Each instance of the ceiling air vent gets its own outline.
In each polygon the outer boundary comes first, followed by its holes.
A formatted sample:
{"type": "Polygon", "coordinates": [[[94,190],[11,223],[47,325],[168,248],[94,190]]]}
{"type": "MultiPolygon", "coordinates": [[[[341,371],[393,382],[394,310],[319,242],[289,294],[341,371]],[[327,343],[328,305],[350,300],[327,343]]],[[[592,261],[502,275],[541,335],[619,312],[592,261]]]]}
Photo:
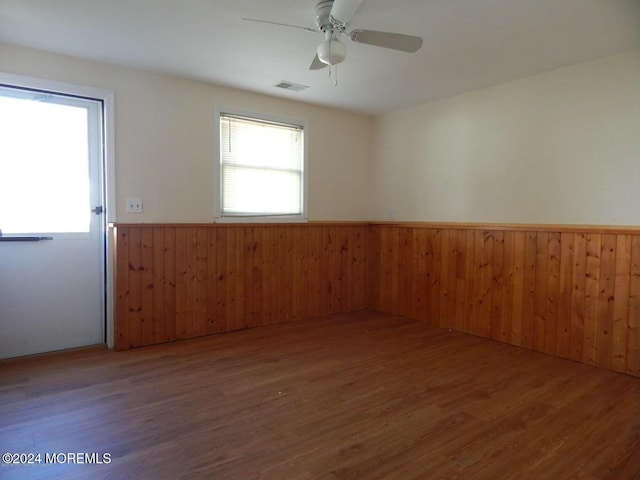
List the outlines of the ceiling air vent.
{"type": "Polygon", "coordinates": [[[298,92],[306,89],[309,88],[308,86],[297,84],[290,82],[286,81],[282,81],[274,85],[275,87],[280,88],[286,90],[298,92]]]}

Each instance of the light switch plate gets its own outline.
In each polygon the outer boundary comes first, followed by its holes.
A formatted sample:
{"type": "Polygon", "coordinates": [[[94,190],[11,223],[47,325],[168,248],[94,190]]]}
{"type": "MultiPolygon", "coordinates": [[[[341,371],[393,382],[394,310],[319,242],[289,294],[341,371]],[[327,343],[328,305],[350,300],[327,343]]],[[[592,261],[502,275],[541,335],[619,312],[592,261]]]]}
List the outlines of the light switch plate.
{"type": "Polygon", "coordinates": [[[139,198],[130,197],[126,198],[126,209],[127,213],[142,213],[143,209],[142,199],[140,198],[139,198]]]}

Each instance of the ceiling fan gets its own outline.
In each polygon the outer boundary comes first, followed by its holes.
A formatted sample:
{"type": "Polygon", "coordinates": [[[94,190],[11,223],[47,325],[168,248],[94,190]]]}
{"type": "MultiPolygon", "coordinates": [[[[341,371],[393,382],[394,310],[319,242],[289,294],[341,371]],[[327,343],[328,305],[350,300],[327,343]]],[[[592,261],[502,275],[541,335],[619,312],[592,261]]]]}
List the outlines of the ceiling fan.
{"type": "Polygon", "coordinates": [[[315,18],[316,28],[306,27],[262,20],[245,18],[243,20],[265,23],[300,29],[311,32],[324,34],[325,40],[318,45],[316,54],[310,66],[310,70],[316,70],[343,62],[346,58],[347,48],[340,38],[347,37],[353,42],[367,44],[410,53],[414,53],[421,48],[423,41],[421,37],[409,35],[371,30],[358,29],[347,32],[347,28],[354,14],[363,2],[363,0],[322,0],[315,6],[316,20],[315,18]]]}

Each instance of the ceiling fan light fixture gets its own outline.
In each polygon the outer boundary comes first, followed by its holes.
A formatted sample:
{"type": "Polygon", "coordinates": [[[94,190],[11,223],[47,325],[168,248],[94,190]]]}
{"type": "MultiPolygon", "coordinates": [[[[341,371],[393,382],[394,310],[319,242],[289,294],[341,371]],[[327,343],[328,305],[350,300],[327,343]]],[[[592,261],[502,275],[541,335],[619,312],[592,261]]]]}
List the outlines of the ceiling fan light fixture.
{"type": "Polygon", "coordinates": [[[364,0],[318,0],[315,9],[316,19],[315,17],[316,28],[264,20],[244,18],[245,20],[299,29],[310,32],[323,34],[326,38],[317,48],[317,52],[309,66],[309,70],[318,70],[341,63],[346,59],[347,46],[339,40],[345,37],[356,43],[365,44],[410,53],[415,53],[422,47],[423,41],[421,37],[396,33],[361,29],[346,31],[351,24],[352,17],[364,2],[364,0]]]}
{"type": "Polygon", "coordinates": [[[320,61],[328,65],[334,65],[342,62],[345,60],[347,51],[346,45],[336,39],[328,39],[318,45],[317,54],[320,61]]]}

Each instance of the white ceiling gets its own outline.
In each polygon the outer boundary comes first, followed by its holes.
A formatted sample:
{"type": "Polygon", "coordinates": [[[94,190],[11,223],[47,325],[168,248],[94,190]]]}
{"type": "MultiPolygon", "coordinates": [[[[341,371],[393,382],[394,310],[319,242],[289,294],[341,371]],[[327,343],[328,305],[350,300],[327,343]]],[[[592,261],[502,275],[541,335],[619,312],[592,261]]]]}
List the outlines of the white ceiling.
{"type": "Polygon", "coordinates": [[[423,36],[425,43],[419,52],[410,54],[349,42],[347,60],[338,66],[336,87],[328,76],[328,69],[313,71],[308,70],[322,35],[295,29],[243,21],[242,16],[314,28],[314,0],[0,0],[0,42],[21,45],[81,57],[157,71],[273,95],[367,113],[377,113],[414,105],[630,49],[640,47],[640,0],[365,0],[354,16],[349,29],[362,28],[423,36]],[[283,80],[310,86],[306,91],[294,92],[278,89],[273,86],[283,80]]]}

